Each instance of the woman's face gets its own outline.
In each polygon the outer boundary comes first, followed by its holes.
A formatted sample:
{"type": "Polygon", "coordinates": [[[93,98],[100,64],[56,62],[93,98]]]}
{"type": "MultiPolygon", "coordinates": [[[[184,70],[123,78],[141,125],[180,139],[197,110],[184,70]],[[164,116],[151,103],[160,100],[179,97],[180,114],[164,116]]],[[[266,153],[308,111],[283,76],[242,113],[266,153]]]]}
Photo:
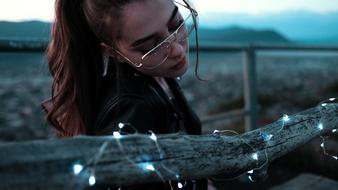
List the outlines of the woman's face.
{"type": "Polygon", "coordinates": [[[169,40],[169,43],[165,43],[161,47],[157,49],[142,60],[142,56],[148,52],[165,39],[182,24],[184,20],[172,0],[145,0],[141,1],[136,1],[125,6],[122,11],[121,18],[122,27],[120,30],[120,37],[117,44],[118,51],[131,61],[126,61],[144,74],[152,76],[169,77],[175,77],[183,75],[186,71],[189,65],[188,46],[188,39],[178,40],[175,38],[169,40]],[[136,67],[131,63],[142,63],[142,67],[136,67]]]}

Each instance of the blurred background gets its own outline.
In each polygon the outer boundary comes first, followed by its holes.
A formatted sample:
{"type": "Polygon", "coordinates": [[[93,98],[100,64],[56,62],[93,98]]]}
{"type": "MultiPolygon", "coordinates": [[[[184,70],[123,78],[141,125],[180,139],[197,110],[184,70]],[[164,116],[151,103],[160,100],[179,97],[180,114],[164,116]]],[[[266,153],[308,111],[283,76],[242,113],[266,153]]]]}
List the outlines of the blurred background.
{"type": "MultiPolygon", "coordinates": [[[[208,82],[198,81],[194,75],[196,55],[194,33],[191,37],[191,67],[188,73],[181,77],[180,82],[189,102],[203,121],[203,132],[207,134],[216,129],[230,129],[240,133],[260,127],[277,120],[284,114],[290,115],[315,106],[325,99],[338,96],[338,0],[235,0],[192,0],[199,13],[199,28],[198,32],[200,44],[199,76],[208,82]],[[243,112],[250,112],[249,116],[243,112]]],[[[0,129],[4,140],[23,140],[29,136],[37,138],[51,138],[51,129],[46,122],[39,103],[50,96],[51,82],[43,49],[48,42],[53,18],[54,0],[32,0],[28,1],[12,0],[0,0],[0,129]],[[13,136],[13,131],[21,131],[13,136]]],[[[307,172],[337,180],[337,162],[323,155],[320,146],[320,138],[314,140],[273,163],[269,170],[269,177],[267,181],[250,184],[246,178],[231,181],[214,183],[218,189],[245,188],[256,189],[269,188],[293,178],[298,174],[307,172]]],[[[331,136],[329,150],[338,154],[337,136],[331,136]]]]}

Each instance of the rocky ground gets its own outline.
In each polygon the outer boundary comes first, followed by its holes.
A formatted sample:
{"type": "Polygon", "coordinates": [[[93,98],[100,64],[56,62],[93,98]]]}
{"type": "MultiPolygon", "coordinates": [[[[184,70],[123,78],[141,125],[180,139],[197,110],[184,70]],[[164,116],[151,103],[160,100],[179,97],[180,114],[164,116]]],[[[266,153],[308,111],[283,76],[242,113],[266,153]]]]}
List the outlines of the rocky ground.
{"type": "Polygon", "coordinates": [[[41,101],[48,96],[51,84],[46,65],[43,64],[44,60],[41,54],[0,54],[0,127],[21,127],[40,128],[45,125],[44,117],[40,105],[41,101]]]}
{"type": "MultiPolygon", "coordinates": [[[[334,55],[326,54],[315,55],[307,54],[297,54],[292,56],[288,56],[283,54],[261,54],[257,55],[257,91],[259,118],[258,125],[261,126],[276,120],[284,114],[293,114],[311,107],[317,106],[320,102],[329,98],[338,96],[338,54],[334,55]]],[[[201,82],[196,79],[191,71],[182,79],[181,84],[189,100],[194,108],[200,116],[222,112],[244,107],[243,92],[243,87],[242,60],[240,54],[220,55],[208,56],[201,54],[200,76],[210,81],[205,82],[201,82]]],[[[217,127],[235,128],[232,123],[225,122],[224,126],[217,127]]],[[[241,127],[243,123],[241,120],[234,120],[237,127],[241,127]]],[[[194,70],[191,67],[190,71],[194,70]]],[[[236,130],[241,131],[239,128],[236,130]]]]}

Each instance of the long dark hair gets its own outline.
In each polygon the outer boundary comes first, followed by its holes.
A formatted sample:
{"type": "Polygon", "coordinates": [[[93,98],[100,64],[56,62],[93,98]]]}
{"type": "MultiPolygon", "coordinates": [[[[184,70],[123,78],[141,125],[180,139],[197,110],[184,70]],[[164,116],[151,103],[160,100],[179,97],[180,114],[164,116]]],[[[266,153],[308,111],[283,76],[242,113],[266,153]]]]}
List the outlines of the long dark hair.
{"type": "Polygon", "coordinates": [[[56,0],[55,5],[55,20],[52,29],[51,39],[47,50],[47,54],[49,69],[53,78],[52,94],[51,98],[43,103],[43,107],[47,112],[47,119],[57,130],[58,137],[72,136],[80,134],[90,134],[94,118],[94,105],[103,71],[102,61],[101,42],[114,46],[114,43],[118,37],[120,24],[118,19],[122,7],[129,3],[137,0],[56,0]]]}
{"type": "Polygon", "coordinates": [[[105,0],[96,1],[88,0],[56,0],[55,5],[55,20],[53,25],[51,38],[47,53],[49,69],[53,78],[52,95],[51,99],[43,104],[47,112],[47,118],[50,122],[57,130],[58,136],[71,136],[79,134],[90,133],[90,127],[93,121],[93,110],[94,102],[102,72],[102,58],[100,42],[110,42],[114,39],[106,39],[109,36],[105,30],[107,22],[107,14],[113,7],[117,10],[119,4],[126,3],[126,0],[115,0],[117,1],[105,0]]]}

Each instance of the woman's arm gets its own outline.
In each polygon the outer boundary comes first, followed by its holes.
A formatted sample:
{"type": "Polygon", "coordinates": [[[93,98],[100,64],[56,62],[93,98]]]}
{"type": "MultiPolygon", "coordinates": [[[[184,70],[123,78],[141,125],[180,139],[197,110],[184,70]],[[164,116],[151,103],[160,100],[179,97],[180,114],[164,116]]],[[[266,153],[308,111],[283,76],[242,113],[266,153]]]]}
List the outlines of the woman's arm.
{"type": "Polygon", "coordinates": [[[160,121],[161,123],[161,111],[148,103],[143,99],[139,97],[125,97],[121,97],[114,103],[104,110],[101,110],[97,120],[101,122],[96,124],[94,130],[94,134],[99,135],[112,135],[113,131],[118,131],[120,123],[124,124],[125,131],[132,133],[136,132],[141,133],[147,133],[150,129],[155,133],[161,131],[160,127],[162,127],[160,121]]]}

